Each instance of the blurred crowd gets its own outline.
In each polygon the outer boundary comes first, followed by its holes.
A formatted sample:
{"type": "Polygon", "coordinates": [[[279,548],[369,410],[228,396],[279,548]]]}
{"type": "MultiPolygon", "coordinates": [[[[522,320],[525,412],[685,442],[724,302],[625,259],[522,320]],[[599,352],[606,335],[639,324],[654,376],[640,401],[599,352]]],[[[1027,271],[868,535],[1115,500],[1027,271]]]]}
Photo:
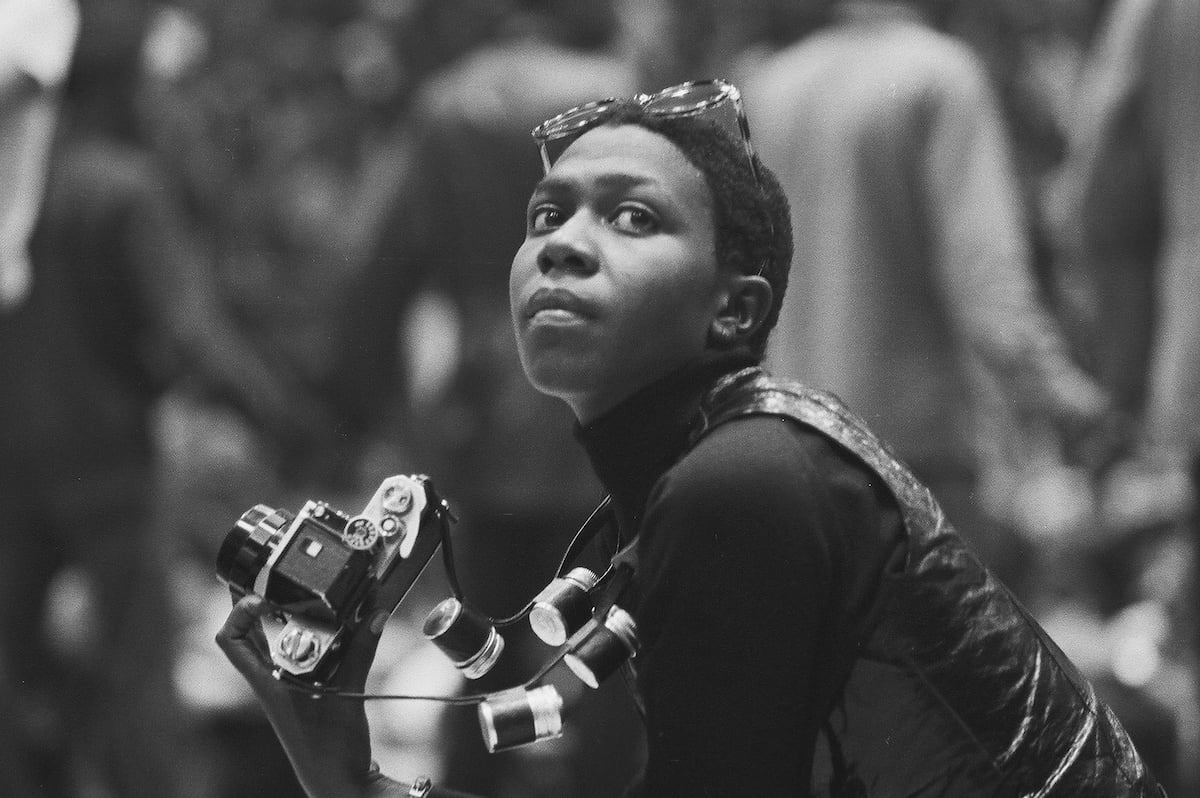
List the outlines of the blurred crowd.
{"type": "MultiPolygon", "coordinates": [[[[933,487],[956,525],[1102,692],[1174,796],[1200,793],[1200,599],[1195,592],[1200,426],[1200,6],[1189,0],[254,0],[0,0],[0,535],[0,794],[15,796],[295,796],[300,790],[251,696],[211,641],[230,604],[214,573],[215,553],[235,519],[256,503],[294,509],[314,497],[355,513],[389,473],[428,473],[454,508],[458,580],[475,603],[497,618],[517,610],[550,579],[564,546],[600,496],[563,405],[533,392],[520,371],[508,318],[507,269],[524,232],[525,199],[542,170],[528,130],[572,104],[719,76],[740,85],[756,148],[790,194],[797,247],[788,299],[767,361],[772,371],[838,392],[933,487]]],[[[471,711],[428,702],[372,704],[374,747],[387,773],[454,774],[454,786],[497,796],[615,795],[640,762],[639,720],[619,683],[592,693],[564,684],[568,730],[560,740],[489,756],[471,711]]],[[[419,632],[421,618],[448,591],[440,566],[429,568],[390,624],[371,680],[374,690],[450,695],[469,687],[419,632]]],[[[471,688],[498,689],[537,669],[547,652],[515,633],[502,666],[471,688]]]]}

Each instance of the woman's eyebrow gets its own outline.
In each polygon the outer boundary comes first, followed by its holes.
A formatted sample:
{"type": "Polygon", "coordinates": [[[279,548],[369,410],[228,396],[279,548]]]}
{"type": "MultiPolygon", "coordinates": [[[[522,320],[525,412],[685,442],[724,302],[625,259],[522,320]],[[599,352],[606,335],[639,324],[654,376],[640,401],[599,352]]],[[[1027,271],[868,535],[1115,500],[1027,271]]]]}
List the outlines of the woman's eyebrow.
{"type": "Polygon", "coordinates": [[[653,176],[621,172],[610,172],[584,178],[550,174],[545,177],[535,186],[534,193],[549,193],[569,191],[575,191],[585,181],[595,184],[602,190],[623,190],[643,186],[657,186],[661,184],[653,176]]]}

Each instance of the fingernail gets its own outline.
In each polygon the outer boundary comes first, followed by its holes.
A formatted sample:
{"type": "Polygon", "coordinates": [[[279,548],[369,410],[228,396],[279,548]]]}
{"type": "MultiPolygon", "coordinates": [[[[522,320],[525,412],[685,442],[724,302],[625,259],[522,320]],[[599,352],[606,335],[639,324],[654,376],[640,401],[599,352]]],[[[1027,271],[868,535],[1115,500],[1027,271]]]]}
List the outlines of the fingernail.
{"type": "Polygon", "coordinates": [[[379,611],[372,616],[369,626],[371,632],[376,635],[380,635],[389,617],[389,613],[385,611],[379,611]]]}

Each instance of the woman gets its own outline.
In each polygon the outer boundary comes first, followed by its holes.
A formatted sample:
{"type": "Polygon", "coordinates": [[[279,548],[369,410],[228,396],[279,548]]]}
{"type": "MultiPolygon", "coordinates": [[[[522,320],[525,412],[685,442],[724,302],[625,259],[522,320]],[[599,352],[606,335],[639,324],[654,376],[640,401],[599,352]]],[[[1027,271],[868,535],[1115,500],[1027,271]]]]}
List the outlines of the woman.
{"type": "MultiPolygon", "coordinates": [[[[535,388],[566,401],[579,420],[577,433],[614,502],[618,572],[632,576],[613,598],[636,622],[635,691],[647,728],[648,760],[633,795],[1159,795],[1123,730],[1056,648],[963,547],[926,490],[832,396],[775,381],[756,368],[786,287],[791,248],[787,204],[774,177],[753,155],[735,88],[714,82],[569,112],[536,129],[547,171],[528,205],[527,238],[513,261],[509,293],[522,364],[535,388]]],[[[252,596],[237,605],[217,640],[256,690],[310,795],[455,795],[437,785],[396,783],[369,769],[369,739],[360,702],[314,701],[272,680],[254,620],[266,607],[252,596]]],[[[377,640],[366,625],[349,643],[337,682],[361,690],[377,640]]]]}

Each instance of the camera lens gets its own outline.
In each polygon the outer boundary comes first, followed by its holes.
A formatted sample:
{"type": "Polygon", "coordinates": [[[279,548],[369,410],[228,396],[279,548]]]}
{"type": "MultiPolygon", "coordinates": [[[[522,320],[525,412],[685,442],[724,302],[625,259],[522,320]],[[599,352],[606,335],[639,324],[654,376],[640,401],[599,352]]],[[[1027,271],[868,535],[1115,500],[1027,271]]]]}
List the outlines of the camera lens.
{"type": "Polygon", "coordinates": [[[529,622],[536,635],[545,643],[556,646],[564,644],[568,637],[583,626],[592,617],[593,605],[588,592],[599,582],[596,574],[587,568],[577,567],[562,577],[556,578],[536,597],[529,615],[529,622]]]}
{"type": "Polygon", "coordinates": [[[504,640],[489,619],[452,597],[441,602],[428,615],[423,626],[423,635],[445,653],[466,678],[477,679],[487,674],[496,663],[504,647],[504,640]]]}
{"type": "Polygon", "coordinates": [[[231,587],[243,593],[251,592],[260,570],[266,562],[279,538],[295,517],[285,510],[279,510],[260,504],[245,512],[228,533],[220,548],[217,558],[217,575],[231,587]]]}
{"type": "Polygon", "coordinates": [[[602,625],[595,619],[580,634],[580,639],[574,643],[572,650],[564,656],[564,661],[580,680],[590,687],[595,689],[628,659],[637,655],[640,645],[637,635],[637,626],[632,616],[615,604],[609,611],[602,625]]]}
{"type": "Polygon", "coordinates": [[[544,740],[556,738],[562,736],[563,726],[561,712],[563,705],[562,697],[554,685],[545,685],[528,690],[520,688],[490,696],[478,706],[478,716],[487,749],[493,753],[544,740]]]}

